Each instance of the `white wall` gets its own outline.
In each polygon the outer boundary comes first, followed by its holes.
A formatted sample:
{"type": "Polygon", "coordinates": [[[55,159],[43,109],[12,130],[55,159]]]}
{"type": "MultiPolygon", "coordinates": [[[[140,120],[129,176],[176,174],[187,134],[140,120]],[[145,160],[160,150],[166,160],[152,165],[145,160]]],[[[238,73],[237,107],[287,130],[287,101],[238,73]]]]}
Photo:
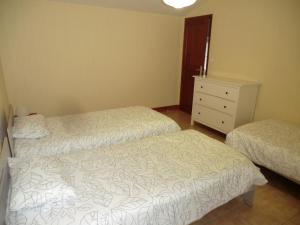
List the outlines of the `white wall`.
{"type": "MultiPolygon", "coordinates": [[[[102,109],[130,105],[140,104],[155,107],[178,104],[178,97],[180,89],[180,69],[182,53],[183,23],[184,18],[139,12],[103,8],[99,7],[42,0],[1,0],[0,5],[0,48],[3,70],[5,77],[9,99],[14,105],[27,105],[32,111],[36,111],[49,115],[53,115],[102,109]]],[[[258,81],[262,83],[257,103],[255,120],[259,120],[272,117],[300,124],[300,18],[300,0],[202,0],[198,7],[191,12],[187,17],[209,14],[214,14],[213,20],[209,72],[221,76],[258,81]]]]}
{"type": "Polygon", "coordinates": [[[79,4],[73,4],[43,0],[2,0],[0,4],[0,26],[3,32],[0,38],[0,47],[2,51],[2,61],[8,92],[9,100],[14,106],[25,105],[32,111],[36,111],[49,115],[54,115],[104,109],[129,105],[144,105],[155,107],[178,104],[178,79],[180,71],[181,55],[180,45],[182,33],[182,18],[171,16],[105,8],[79,4]]]}
{"type": "Polygon", "coordinates": [[[209,72],[221,76],[252,80],[256,80],[262,83],[258,99],[255,119],[275,118],[290,121],[300,124],[300,0],[294,0],[217,0],[202,0],[199,8],[195,9],[188,16],[188,17],[209,14],[213,14],[212,37],[211,42],[210,55],[209,72]]]}

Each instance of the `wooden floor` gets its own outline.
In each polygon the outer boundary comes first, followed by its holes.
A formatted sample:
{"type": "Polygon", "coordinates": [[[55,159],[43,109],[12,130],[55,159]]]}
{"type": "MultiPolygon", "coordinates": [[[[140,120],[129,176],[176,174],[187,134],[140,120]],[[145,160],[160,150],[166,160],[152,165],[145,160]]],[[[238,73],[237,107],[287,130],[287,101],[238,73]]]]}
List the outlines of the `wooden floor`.
{"type": "MultiPolygon", "coordinates": [[[[198,221],[191,225],[300,225],[300,186],[268,170],[262,168],[263,173],[269,181],[269,183],[261,187],[257,188],[254,206],[250,208],[244,204],[241,198],[239,197],[214,210],[198,221]]],[[[220,141],[225,141],[225,135],[199,124],[192,126],[190,124],[190,115],[181,111],[173,109],[175,110],[165,110],[161,112],[172,118],[184,129],[195,129],[208,135],[220,141]]]]}

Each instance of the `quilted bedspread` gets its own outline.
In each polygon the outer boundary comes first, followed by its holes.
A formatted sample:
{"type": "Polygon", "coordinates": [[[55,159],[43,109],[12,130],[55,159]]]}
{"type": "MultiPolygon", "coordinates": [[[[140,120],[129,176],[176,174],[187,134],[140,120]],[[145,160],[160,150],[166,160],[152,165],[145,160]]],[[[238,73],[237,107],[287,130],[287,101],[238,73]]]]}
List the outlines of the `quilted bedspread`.
{"type": "Polygon", "coordinates": [[[138,106],[108,110],[71,115],[59,117],[54,117],[46,118],[46,125],[51,134],[46,137],[38,139],[15,139],[14,150],[16,157],[29,157],[41,155],[54,155],[63,153],[67,153],[71,151],[85,150],[95,148],[109,146],[113,144],[121,143],[127,141],[143,138],[148,136],[159,135],[165,133],[179,131],[180,129],[176,122],[164,115],[146,107],[138,106]]]}
{"type": "Polygon", "coordinates": [[[241,152],[254,162],[270,169],[296,181],[296,182],[300,183],[300,127],[295,125],[287,124],[287,123],[270,119],[271,120],[265,120],[252,123],[237,128],[227,135],[226,143],[241,152]]]}
{"type": "MultiPolygon", "coordinates": [[[[213,209],[244,193],[253,185],[264,185],[266,181],[264,177],[253,163],[244,156],[231,148],[196,131],[188,130],[165,135],[151,137],[140,140],[113,146],[99,150],[83,151],[58,156],[36,157],[28,161],[16,158],[11,160],[20,160],[24,166],[21,174],[32,173],[37,170],[60,175],[64,181],[74,188],[77,197],[75,199],[46,204],[37,208],[26,209],[8,213],[8,225],[15,225],[115,225],[186,225],[200,218],[213,209]]],[[[28,184],[24,184],[24,194],[28,184]]],[[[33,177],[35,183],[38,176],[33,177]]]]}

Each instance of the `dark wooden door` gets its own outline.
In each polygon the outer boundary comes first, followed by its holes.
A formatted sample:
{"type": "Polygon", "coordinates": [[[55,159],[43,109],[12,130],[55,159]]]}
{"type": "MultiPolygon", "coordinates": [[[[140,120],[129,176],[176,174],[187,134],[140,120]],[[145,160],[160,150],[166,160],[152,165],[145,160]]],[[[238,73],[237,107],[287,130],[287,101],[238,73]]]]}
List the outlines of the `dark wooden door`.
{"type": "Polygon", "coordinates": [[[203,73],[207,73],[208,60],[209,44],[211,29],[212,15],[207,15],[203,16],[195,17],[185,19],[184,38],[183,49],[182,70],[181,79],[180,102],[180,109],[191,114],[192,108],[193,94],[194,84],[194,80],[193,76],[199,74],[202,67],[202,72],[206,67],[206,71],[203,73]],[[207,56],[207,60],[205,60],[205,54],[207,56]],[[205,53],[207,48],[207,54],[206,54],[205,53]],[[204,65],[206,61],[206,65],[204,65]]]}

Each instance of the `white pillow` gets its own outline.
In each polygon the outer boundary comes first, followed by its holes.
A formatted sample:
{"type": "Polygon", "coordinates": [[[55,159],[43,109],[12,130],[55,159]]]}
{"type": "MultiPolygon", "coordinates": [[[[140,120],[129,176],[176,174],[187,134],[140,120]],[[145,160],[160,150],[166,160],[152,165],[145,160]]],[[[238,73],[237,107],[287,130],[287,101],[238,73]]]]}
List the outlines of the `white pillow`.
{"type": "Polygon", "coordinates": [[[76,197],[74,190],[60,174],[60,169],[59,160],[55,158],[55,159],[51,161],[41,158],[37,158],[26,161],[16,158],[9,158],[8,163],[10,168],[11,184],[10,199],[8,209],[11,211],[17,211],[19,210],[33,208],[41,206],[47,203],[70,201],[74,200],[76,197]]]}
{"type": "Polygon", "coordinates": [[[16,117],[14,121],[13,133],[13,137],[16,138],[40,138],[45,137],[50,134],[48,130],[47,130],[44,116],[40,114],[35,114],[37,115],[24,116],[20,117],[16,117]]]}

